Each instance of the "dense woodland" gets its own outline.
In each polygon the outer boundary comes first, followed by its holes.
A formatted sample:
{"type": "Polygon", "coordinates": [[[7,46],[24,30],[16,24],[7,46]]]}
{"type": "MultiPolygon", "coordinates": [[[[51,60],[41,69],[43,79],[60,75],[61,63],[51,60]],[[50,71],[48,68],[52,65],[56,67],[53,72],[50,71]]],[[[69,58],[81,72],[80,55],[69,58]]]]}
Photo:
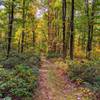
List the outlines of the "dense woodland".
{"type": "MultiPolygon", "coordinates": [[[[0,100],[54,100],[58,100],[56,96],[59,96],[59,100],[100,100],[100,0],[0,0],[0,100]],[[63,87],[61,87],[64,82],[67,88],[64,90],[72,90],[69,92],[65,92],[66,97],[58,94],[56,94],[51,91],[51,93],[56,95],[55,99],[51,96],[52,99],[49,98],[49,90],[39,90],[42,85],[46,85],[46,87],[53,88],[49,87],[50,82],[53,86],[57,81],[61,81],[63,83],[58,82],[59,86],[63,92],[63,87]],[[44,92],[48,98],[44,99],[45,96],[38,92],[44,92]],[[44,69],[44,65],[46,70],[46,75],[44,75],[44,69]],[[61,79],[66,77],[67,82],[61,79]],[[68,84],[73,88],[68,88],[67,85],[68,84]],[[55,72],[59,72],[58,74],[55,72]],[[78,94],[78,96],[74,95],[78,94]],[[50,64],[46,63],[49,62],[50,64]],[[55,77],[52,79],[50,78],[55,77]],[[47,84],[44,83],[47,82],[47,84]]],[[[56,91],[56,84],[53,89],[56,91]]]]}

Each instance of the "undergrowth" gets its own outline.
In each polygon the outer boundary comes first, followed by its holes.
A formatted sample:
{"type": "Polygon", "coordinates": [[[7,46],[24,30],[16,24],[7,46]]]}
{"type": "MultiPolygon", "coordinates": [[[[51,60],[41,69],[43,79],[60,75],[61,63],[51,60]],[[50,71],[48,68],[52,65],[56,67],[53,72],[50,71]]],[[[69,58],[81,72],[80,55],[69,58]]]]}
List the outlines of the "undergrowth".
{"type": "Polygon", "coordinates": [[[81,85],[86,87],[90,89],[95,93],[97,97],[95,98],[100,98],[100,59],[96,60],[98,59],[94,60],[96,59],[89,61],[81,61],[83,62],[77,61],[68,61],[69,67],[67,71],[69,78],[78,85],[81,85]]]}

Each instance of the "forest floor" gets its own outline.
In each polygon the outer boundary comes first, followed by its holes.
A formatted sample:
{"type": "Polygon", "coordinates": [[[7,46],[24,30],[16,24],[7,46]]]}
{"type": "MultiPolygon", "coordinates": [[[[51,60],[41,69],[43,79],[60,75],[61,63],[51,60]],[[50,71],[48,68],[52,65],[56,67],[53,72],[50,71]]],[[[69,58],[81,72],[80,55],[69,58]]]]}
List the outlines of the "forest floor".
{"type": "MultiPolygon", "coordinates": [[[[74,83],[71,82],[67,76],[67,75],[64,74],[62,69],[59,68],[60,65],[54,62],[57,62],[57,58],[56,60],[49,59],[48,61],[45,57],[42,57],[41,60],[41,66],[40,70],[39,83],[38,89],[37,91],[35,100],[92,100],[87,97],[89,96],[85,96],[83,92],[81,91],[81,87],[77,87],[74,83]]],[[[58,61],[59,63],[59,60],[58,61]]]]}

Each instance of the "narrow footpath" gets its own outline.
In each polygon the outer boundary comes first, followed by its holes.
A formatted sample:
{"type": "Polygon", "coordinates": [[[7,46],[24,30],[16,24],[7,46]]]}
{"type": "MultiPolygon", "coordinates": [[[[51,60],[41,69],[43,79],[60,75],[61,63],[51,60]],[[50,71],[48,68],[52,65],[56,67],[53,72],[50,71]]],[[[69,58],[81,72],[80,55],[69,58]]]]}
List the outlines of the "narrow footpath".
{"type": "Polygon", "coordinates": [[[78,86],[77,88],[74,83],[70,83],[72,82],[67,78],[67,75],[64,75],[62,70],[59,67],[58,69],[59,65],[60,64],[54,63],[57,61],[53,60],[55,61],[51,60],[48,60],[44,57],[42,57],[41,60],[41,66],[40,71],[39,82],[38,82],[39,84],[38,89],[37,91],[35,100],[92,100],[87,97],[89,96],[84,96],[83,92],[79,89],[78,90],[78,86]]]}

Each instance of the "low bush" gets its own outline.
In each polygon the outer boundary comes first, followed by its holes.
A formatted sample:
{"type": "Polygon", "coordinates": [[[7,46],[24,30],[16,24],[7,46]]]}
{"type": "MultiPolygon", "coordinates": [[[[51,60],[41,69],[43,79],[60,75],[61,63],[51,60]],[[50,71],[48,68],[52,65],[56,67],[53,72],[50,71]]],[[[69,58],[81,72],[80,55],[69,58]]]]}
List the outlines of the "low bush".
{"type": "Polygon", "coordinates": [[[40,58],[37,56],[34,56],[30,57],[30,58],[25,60],[25,64],[30,65],[28,66],[34,67],[34,65],[38,67],[39,67],[40,63],[40,58]]]}
{"type": "Polygon", "coordinates": [[[21,65],[17,65],[16,67],[10,70],[6,69],[1,66],[0,69],[0,96],[1,98],[8,97],[18,97],[23,98],[24,96],[24,98],[29,96],[30,97],[31,97],[34,91],[37,86],[37,82],[39,71],[38,73],[38,69],[37,67],[31,68],[29,66],[21,65]]]}
{"type": "Polygon", "coordinates": [[[9,58],[4,60],[0,62],[2,66],[3,64],[3,67],[9,69],[13,68],[17,65],[21,63],[22,60],[18,59],[20,58],[15,57],[11,57],[9,58]]]}
{"type": "Polygon", "coordinates": [[[68,75],[70,79],[78,84],[82,84],[87,87],[94,91],[95,92],[100,93],[100,59],[97,60],[89,61],[78,62],[76,61],[69,62],[68,75]]]}
{"type": "Polygon", "coordinates": [[[34,67],[34,65],[38,67],[39,67],[40,63],[40,57],[37,55],[29,55],[25,54],[27,55],[23,54],[13,54],[8,58],[4,59],[0,61],[0,64],[4,66],[2,67],[9,69],[13,68],[17,65],[22,64],[27,65],[31,67],[34,67]]]}
{"type": "Polygon", "coordinates": [[[47,58],[50,58],[59,57],[63,56],[59,53],[55,52],[50,51],[52,52],[48,52],[47,58]]]}

